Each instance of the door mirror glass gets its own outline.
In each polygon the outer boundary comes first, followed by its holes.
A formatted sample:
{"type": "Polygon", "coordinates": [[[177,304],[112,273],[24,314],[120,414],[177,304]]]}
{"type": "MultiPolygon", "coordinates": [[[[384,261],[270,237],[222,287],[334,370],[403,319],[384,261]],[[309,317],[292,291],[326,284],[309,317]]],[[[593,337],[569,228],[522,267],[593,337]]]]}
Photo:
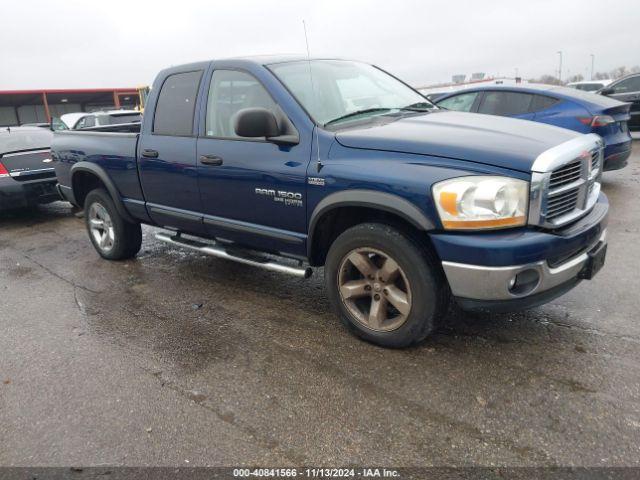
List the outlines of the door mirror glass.
{"type": "Polygon", "coordinates": [[[610,95],[616,92],[615,91],[613,88],[602,88],[599,93],[606,96],[606,95],[610,95]]]}
{"type": "Polygon", "coordinates": [[[234,130],[237,136],[251,138],[266,137],[266,138],[278,136],[279,132],[277,121],[274,114],[270,111],[264,108],[246,108],[237,112],[234,118],[234,130]]]}

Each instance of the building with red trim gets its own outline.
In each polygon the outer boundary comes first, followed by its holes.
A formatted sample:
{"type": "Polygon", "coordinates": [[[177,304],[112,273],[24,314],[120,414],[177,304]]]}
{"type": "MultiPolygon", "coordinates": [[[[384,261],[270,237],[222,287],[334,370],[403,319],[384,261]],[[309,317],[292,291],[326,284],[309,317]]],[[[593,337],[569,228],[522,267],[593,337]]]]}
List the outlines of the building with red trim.
{"type": "Polygon", "coordinates": [[[12,90],[0,91],[0,126],[13,126],[28,123],[49,123],[52,117],[58,117],[63,114],[74,112],[124,108],[132,109],[141,105],[139,89],[132,88],[63,89],[27,90],[12,90]]]}

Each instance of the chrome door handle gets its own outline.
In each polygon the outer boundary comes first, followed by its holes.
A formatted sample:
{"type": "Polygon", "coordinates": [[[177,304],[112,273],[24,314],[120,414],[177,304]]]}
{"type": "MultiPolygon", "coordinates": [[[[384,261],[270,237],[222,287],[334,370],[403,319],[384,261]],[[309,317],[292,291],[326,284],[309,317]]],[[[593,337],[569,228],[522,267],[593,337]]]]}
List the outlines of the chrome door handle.
{"type": "Polygon", "coordinates": [[[215,166],[219,166],[223,164],[223,159],[220,157],[213,155],[204,155],[200,156],[200,162],[204,165],[215,166]]]}

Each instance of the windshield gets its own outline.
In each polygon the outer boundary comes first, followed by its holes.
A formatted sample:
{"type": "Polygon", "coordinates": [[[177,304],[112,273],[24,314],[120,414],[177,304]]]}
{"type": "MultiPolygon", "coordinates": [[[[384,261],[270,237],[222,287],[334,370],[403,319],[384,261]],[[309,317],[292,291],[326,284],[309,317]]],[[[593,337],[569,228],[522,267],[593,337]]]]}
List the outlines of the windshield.
{"type": "Polygon", "coordinates": [[[437,108],[421,95],[390,75],[370,65],[358,62],[335,60],[311,60],[276,64],[269,67],[309,113],[316,122],[323,125],[332,124],[401,110],[418,111],[437,108]]]}

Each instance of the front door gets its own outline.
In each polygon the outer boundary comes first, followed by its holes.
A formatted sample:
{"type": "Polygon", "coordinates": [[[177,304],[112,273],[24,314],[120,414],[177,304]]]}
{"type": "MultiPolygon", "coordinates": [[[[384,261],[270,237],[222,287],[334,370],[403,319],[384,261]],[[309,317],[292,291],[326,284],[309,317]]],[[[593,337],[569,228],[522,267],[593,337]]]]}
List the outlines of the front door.
{"type": "Polygon", "coordinates": [[[310,158],[311,144],[304,141],[296,145],[283,146],[261,139],[242,138],[236,135],[233,124],[235,113],[244,108],[266,108],[276,115],[280,129],[287,132],[294,127],[266,89],[255,77],[245,71],[220,69],[214,71],[209,86],[204,136],[198,137],[197,148],[198,178],[205,226],[211,235],[250,247],[304,256],[306,223],[306,171],[310,158]]]}

